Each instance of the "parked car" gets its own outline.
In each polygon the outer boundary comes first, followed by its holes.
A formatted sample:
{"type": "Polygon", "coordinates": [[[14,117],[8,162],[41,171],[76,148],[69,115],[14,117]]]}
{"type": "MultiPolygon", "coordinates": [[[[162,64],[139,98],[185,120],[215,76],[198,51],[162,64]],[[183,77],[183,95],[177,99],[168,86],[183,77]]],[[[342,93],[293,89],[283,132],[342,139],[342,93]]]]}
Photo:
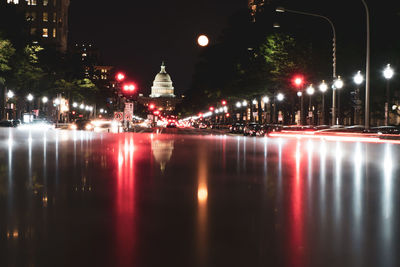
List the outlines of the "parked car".
{"type": "Polygon", "coordinates": [[[91,121],[86,119],[77,119],[74,124],[72,124],[70,128],[75,130],[86,130],[90,131],[93,130],[94,127],[93,126],[91,123],[91,121]]]}
{"type": "Polygon", "coordinates": [[[245,125],[242,123],[235,123],[230,127],[229,131],[230,129],[230,133],[234,133],[239,134],[243,133],[243,130],[245,125]]]}
{"type": "Polygon", "coordinates": [[[2,121],[0,121],[0,127],[15,127],[12,121],[6,120],[2,121]]]}
{"type": "Polygon", "coordinates": [[[400,127],[396,126],[382,126],[378,127],[373,127],[365,131],[367,133],[387,134],[400,134],[400,127]]]}
{"type": "Polygon", "coordinates": [[[261,125],[260,125],[256,123],[250,123],[245,126],[244,125],[243,134],[245,136],[256,136],[257,131],[261,128],[261,125]]]}

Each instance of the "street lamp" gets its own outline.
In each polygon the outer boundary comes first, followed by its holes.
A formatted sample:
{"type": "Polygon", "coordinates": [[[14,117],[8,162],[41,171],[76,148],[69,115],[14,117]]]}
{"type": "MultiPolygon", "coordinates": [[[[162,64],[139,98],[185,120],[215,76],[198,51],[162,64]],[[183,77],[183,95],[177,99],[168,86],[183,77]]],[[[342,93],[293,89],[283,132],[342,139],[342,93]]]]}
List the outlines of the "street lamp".
{"type": "Polygon", "coordinates": [[[237,108],[241,108],[242,105],[241,102],[237,102],[236,105],[237,108]]]}
{"type": "Polygon", "coordinates": [[[84,110],[85,109],[85,105],[83,104],[81,104],[80,107],[80,109],[84,110]]]}
{"type": "Polygon", "coordinates": [[[79,107],[78,106],[78,105],[75,101],[73,104],[74,109],[75,108],[79,107]]]}
{"type": "Polygon", "coordinates": [[[45,96],[42,98],[42,102],[45,104],[48,102],[48,98],[45,96]]]}
{"type": "Polygon", "coordinates": [[[319,90],[321,91],[322,95],[322,121],[324,125],[325,123],[325,93],[328,89],[328,85],[326,84],[324,80],[323,80],[321,84],[319,86],[319,90]]]}
{"type": "Polygon", "coordinates": [[[357,87],[355,91],[355,106],[354,123],[356,124],[360,124],[360,113],[361,105],[359,89],[360,85],[364,82],[364,77],[361,73],[361,71],[358,71],[356,75],[353,78],[354,83],[358,86],[357,87]]]}
{"type": "Polygon", "coordinates": [[[306,89],[306,91],[309,96],[309,114],[310,124],[312,124],[313,115],[312,112],[312,96],[315,92],[315,90],[312,84],[306,89]]]}
{"type": "MultiPolygon", "coordinates": [[[[339,92],[341,91],[338,91],[338,106],[337,115],[336,112],[333,112],[334,110],[334,108],[332,109],[333,115],[332,113],[332,118],[334,122],[333,125],[338,119],[339,121],[340,115],[340,96],[339,92]]],[[[333,91],[336,91],[337,88],[339,90],[342,89],[344,85],[343,81],[342,81],[340,76],[337,76],[339,77],[335,80],[332,89],[333,87],[333,91]]]]}
{"type": "Polygon", "coordinates": [[[265,103],[269,103],[270,100],[269,97],[265,96],[262,98],[262,101],[265,103]]]}
{"type": "Polygon", "coordinates": [[[389,94],[390,96],[389,87],[389,82],[392,77],[393,77],[394,73],[393,69],[391,68],[390,64],[387,64],[386,68],[384,69],[383,74],[386,80],[387,80],[386,93],[385,113],[385,125],[388,126],[389,124],[389,94]]]}
{"type": "MultiPolygon", "coordinates": [[[[336,78],[336,30],[332,21],[327,17],[322,15],[311,13],[286,9],[282,7],[278,7],[277,9],[276,7],[276,12],[278,12],[282,13],[287,12],[297,14],[304,15],[321,18],[326,20],[330,25],[332,29],[333,35],[333,44],[332,42],[333,50],[333,80],[337,79],[336,78]]],[[[335,123],[336,105],[336,99],[335,90],[333,90],[332,93],[332,125],[336,124],[335,123]]]]}
{"type": "Polygon", "coordinates": [[[9,98],[13,98],[14,96],[14,92],[10,90],[9,92],[8,90],[7,97],[9,98]]]}
{"type": "Polygon", "coordinates": [[[31,102],[34,98],[32,94],[28,94],[27,99],[27,100],[31,102]]]}
{"type": "Polygon", "coordinates": [[[60,105],[61,103],[60,99],[56,98],[54,101],[55,106],[56,105],[60,105]]]}
{"type": "Polygon", "coordinates": [[[245,107],[248,105],[247,101],[245,99],[242,103],[242,106],[245,107]]]}
{"type": "Polygon", "coordinates": [[[278,93],[277,98],[277,100],[281,102],[282,101],[284,100],[284,95],[282,93],[278,93]]]}

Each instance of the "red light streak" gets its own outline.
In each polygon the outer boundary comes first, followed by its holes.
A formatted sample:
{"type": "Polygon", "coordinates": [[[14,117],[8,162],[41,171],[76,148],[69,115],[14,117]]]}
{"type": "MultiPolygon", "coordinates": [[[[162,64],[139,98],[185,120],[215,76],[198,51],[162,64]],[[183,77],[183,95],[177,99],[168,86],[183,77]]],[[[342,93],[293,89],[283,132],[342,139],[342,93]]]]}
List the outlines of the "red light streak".
{"type": "Polygon", "coordinates": [[[383,136],[389,137],[393,135],[379,135],[379,137],[376,135],[363,134],[347,133],[332,133],[326,134],[309,131],[283,131],[281,132],[270,133],[268,137],[277,137],[298,138],[317,139],[329,141],[353,142],[372,143],[383,143],[396,144],[400,144],[400,140],[394,140],[384,139],[378,138],[383,136]]]}

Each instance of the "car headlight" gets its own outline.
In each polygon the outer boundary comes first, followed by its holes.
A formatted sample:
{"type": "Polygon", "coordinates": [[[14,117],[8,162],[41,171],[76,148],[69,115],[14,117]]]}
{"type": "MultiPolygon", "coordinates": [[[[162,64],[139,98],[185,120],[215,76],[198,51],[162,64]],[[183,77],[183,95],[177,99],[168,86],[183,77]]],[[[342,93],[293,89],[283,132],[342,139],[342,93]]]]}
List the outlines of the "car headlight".
{"type": "Polygon", "coordinates": [[[74,124],[72,124],[72,126],[71,124],[69,128],[72,130],[77,130],[77,126],[74,124]]]}
{"type": "Polygon", "coordinates": [[[86,130],[90,130],[94,128],[93,127],[91,124],[87,124],[85,127],[86,130]]]}

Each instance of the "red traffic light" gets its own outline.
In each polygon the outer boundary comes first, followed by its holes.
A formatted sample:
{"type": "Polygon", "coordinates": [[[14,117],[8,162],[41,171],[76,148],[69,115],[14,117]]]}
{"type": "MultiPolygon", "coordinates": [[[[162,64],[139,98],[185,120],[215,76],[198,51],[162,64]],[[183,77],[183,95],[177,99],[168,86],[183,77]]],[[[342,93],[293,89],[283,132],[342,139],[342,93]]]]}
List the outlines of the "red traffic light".
{"type": "Polygon", "coordinates": [[[126,93],[133,93],[135,91],[136,87],[134,84],[130,83],[131,84],[127,84],[123,85],[123,91],[126,93]]]}
{"type": "Polygon", "coordinates": [[[302,87],[305,81],[304,82],[304,77],[300,75],[295,75],[292,81],[292,82],[294,86],[300,88],[298,87],[302,87]]]}
{"type": "Polygon", "coordinates": [[[149,104],[149,108],[150,110],[154,110],[155,108],[155,104],[149,104]]]}
{"type": "Polygon", "coordinates": [[[124,74],[120,72],[121,73],[117,73],[116,77],[117,81],[121,82],[122,81],[125,79],[125,74],[124,74]]]}
{"type": "Polygon", "coordinates": [[[160,115],[160,111],[156,110],[158,111],[154,111],[153,114],[156,115],[160,115]]]}
{"type": "Polygon", "coordinates": [[[227,105],[227,101],[226,100],[222,100],[221,103],[223,106],[227,105]]]}
{"type": "Polygon", "coordinates": [[[224,116],[229,117],[230,117],[230,114],[229,113],[225,113],[227,114],[224,116]]]}
{"type": "Polygon", "coordinates": [[[214,111],[214,107],[210,107],[209,109],[210,111],[214,111]]]}

